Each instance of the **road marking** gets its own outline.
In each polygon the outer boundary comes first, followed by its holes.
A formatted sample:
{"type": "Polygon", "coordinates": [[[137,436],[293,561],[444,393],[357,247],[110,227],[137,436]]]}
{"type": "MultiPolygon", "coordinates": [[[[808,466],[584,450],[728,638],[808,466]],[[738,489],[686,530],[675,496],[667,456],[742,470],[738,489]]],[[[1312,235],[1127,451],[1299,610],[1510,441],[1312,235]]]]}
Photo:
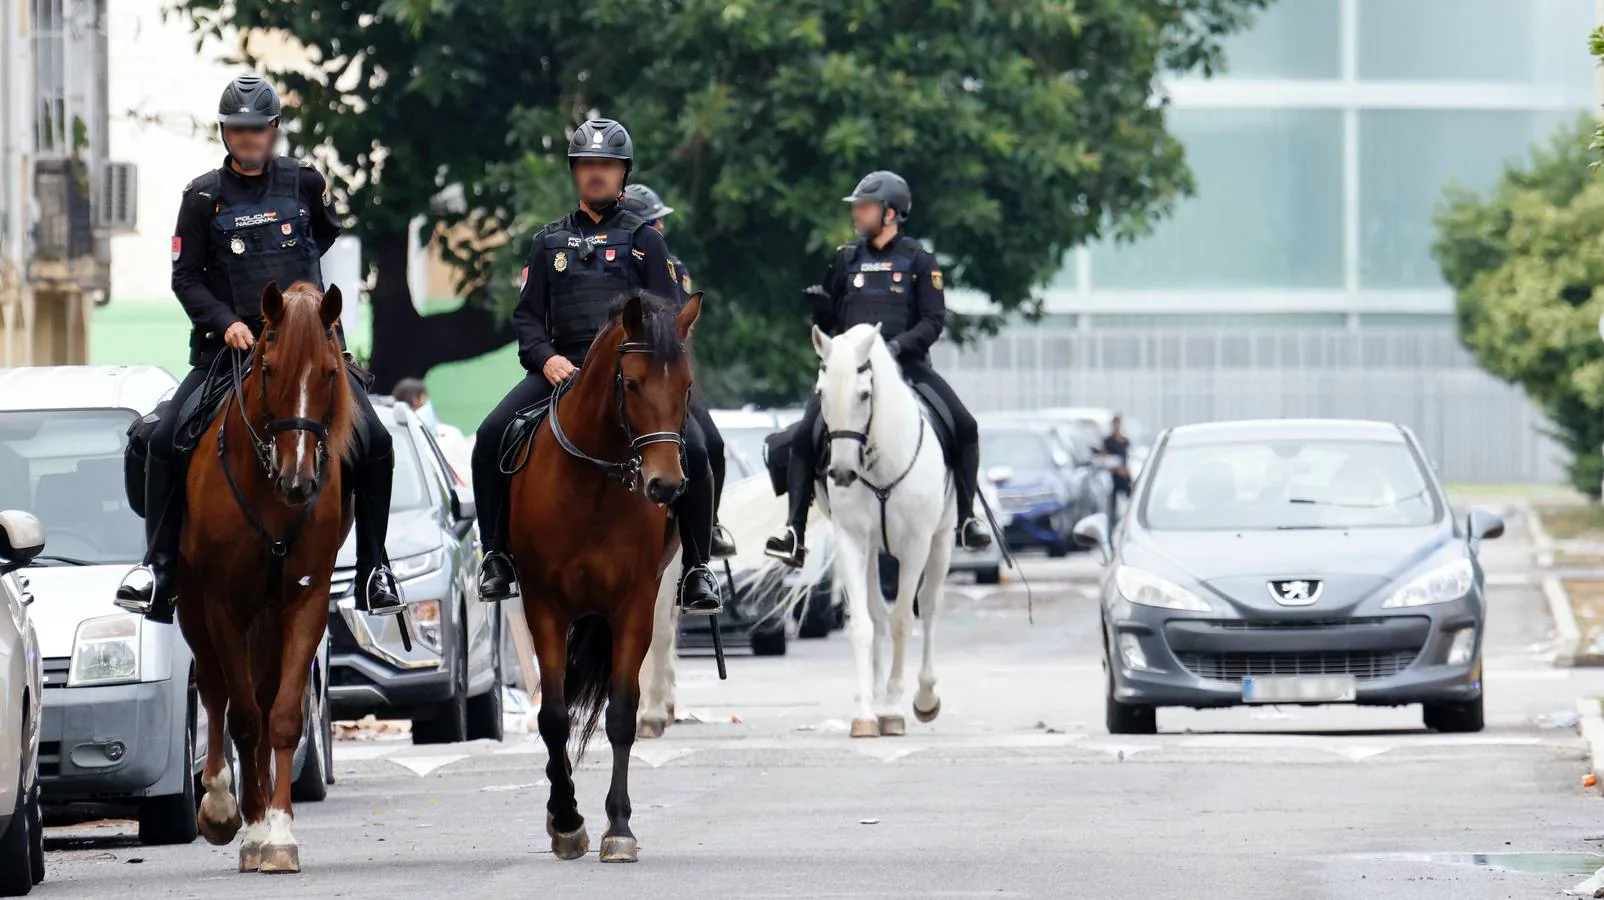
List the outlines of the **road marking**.
{"type": "Polygon", "coordinates": [[[469,758],[468,754],[419,757],[387,757],[386,761],[399,765],[412,771],[419,776],[425,776],[436,770],[453,763],[469,758]]]}
{"type": "Polygon", "coordinates": [[[631,757],[644,763],[653,768],[658,768],[668,762],[686,757],[698,751],[694,749],[684,748],[654,747],[645,747],[637,745],[631,751],[631,757]]]}

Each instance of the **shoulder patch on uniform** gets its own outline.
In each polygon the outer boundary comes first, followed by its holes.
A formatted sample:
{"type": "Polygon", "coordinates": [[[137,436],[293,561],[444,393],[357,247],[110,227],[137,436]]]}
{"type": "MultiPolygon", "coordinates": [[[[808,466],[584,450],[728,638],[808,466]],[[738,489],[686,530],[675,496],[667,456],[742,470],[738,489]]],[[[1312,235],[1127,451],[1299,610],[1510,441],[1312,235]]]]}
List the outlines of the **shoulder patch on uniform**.
{"type": "Polygon", "coordinates": [[[943,288],[943,272],[938,268],[932,270],[930,274],[930,281],[933,287],[939,290],[943,288]]]}
{"type": "Polygon", "coordinates": [[[633,256],[639,260],[645,261],[646,256],[646,252],[638,248],[632,248],[631,252],[633,256]]]}

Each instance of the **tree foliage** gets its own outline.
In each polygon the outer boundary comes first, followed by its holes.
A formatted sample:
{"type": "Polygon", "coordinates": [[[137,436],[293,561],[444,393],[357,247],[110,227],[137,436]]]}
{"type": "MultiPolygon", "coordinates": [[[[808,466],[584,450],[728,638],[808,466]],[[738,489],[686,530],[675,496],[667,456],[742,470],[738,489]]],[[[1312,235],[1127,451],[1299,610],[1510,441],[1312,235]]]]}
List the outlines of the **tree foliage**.
{"type": "Polygon", "coordinates": [[[1604,220],[1604,186],[1590,168],[1589,137],[1597,123],[1588,118],[1562,131],[1524,163],[1507,167],[1500,182],[1486,198],[1457,186],[1449,187],[1437,218],[1439,235],[1432,252],[1454,292],[1461,339],[1484,369],[1522,387],[1550,418],[1556,438],[1574,457],[1569,474],[1576,489],[1597,496],[1604,471],[1604,346],[1597,328],[1604,306],[1604,220]]]}
{"type": "MultiPolygon", "coordinates": [[[[569,208],[571,195],[564,156],[567,132],[584,116],[602,114],[622,119],[636,137],[636,179],[650,182],[676,210],[667,237],[713,298],[699,336],[703,379],[720,399],[794,400],[811,378],[801,288],[820,279],[834,246],[851,235],[841,197],[869,169],[892,168],[910,180],[916,197],[909,231],[933,243],[951,284],[989,294],[998,312],[1040,313],[1032,292],[1057,272],[1065,252],[1094,239],[1139,237],[1192,186],[1181,146],[1166,130],[1157,77],[1166,70],[1212,72],[1219,63],[1219,39],[1246,24],[1269,0],[798,0],[597,0],[530,3],[507,0],[359,0],[331,7],[292,0],[185,0],[184,6],[206,32],[230,25],[295,35],[319,60],[310,72],[276,73],[299,99],[300,143],[334,166],[357,234],[393,245],[398,228],[416,214],[451,227],[473,301],[505,309],[511,305],[514,273],[533,229],[569,208]],[[430,204],[447,185],[461,186],[462,205],[453,211],[430,204]]],[[[375,318],[405,316],[396,299],[393,251],[368,250],[376,265],[375,318]]],[[[411,375],[392,342],[419,335],[375,326],[375,366],[411,375]]]]}

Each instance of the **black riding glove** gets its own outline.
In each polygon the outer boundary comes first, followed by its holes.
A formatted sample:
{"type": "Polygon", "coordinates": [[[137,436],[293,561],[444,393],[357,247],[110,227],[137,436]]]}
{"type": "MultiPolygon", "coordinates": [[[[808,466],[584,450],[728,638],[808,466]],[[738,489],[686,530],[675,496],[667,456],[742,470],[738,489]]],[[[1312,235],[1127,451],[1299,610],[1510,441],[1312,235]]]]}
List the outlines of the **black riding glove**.
{"type": "Polygon", "coordinates": [[[887,342],[887,348],[894,359],[900,360],[902,348],[897,339],[892,339],[887,342]]]}

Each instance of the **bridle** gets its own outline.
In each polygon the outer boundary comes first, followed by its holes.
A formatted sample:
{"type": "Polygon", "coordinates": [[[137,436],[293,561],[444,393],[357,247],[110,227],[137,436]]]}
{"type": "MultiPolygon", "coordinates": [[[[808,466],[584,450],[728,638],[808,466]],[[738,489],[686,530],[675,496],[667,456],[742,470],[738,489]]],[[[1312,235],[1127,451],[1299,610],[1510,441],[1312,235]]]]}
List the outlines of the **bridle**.
{"type": "MultiPolygon", "coordinates": [[[[260,356],[254,348],[242,358],[237,352],[231,355],[233,389],[226,403],[237,406],[244,426],[264,475],[271,480],[274,475],[274,437],[285,432],[307,432],[316,439],[317,478],[312,491],[281,537],[276,538],[250,506],[231,469],[226,450],[226,429],[229,411],[225,406],[218,431],[217,449],[228,486],[242,512],[255,531],[266,541],[273,557],[281,561],[288,553],[294,539],[316,505],[325,484],[330,456],[328,449],[328,434],[336,406],[339,368],[329,376],[329,403],[322,421],[299,417],[275,418],[269,403],[267,388],[269,376],[264,355],[260,356]],[[250,421],[244,396],[244,382],[250,375],[259,375],[259,400],[266,421],[260,434],[250,421]]],[[[262,346],[272,343],[277,335],[273,329],[263,335],[262,346]]],[[[325,340],[334,341],[334,330],[325,328],[325,340]]]]}
{"type": "Polygon", "coordinates": [[[629,455],[624,461],[609,461],[596,458],[579,449],[568,437],[561,425],[558,413],[560,401],[578,380],[579,375],[575,374],[554,389],[548,417],[554,437],[563,450],[572,457],[600,468],[607,476],[620,482],[631,493],[639,492],[643,487],[640,480],[644,449],[652,444],[669,443],[675,444],[684,465],[684,437],[678,432],[652,432],[636,435],[626,412],[622,365],[623,356],[632,353],[652,353],[651,347],[647,343],[626,341],[619,344],[615,365],[613,393],[618,420],[629,445],[629,455]]]}
{"type": "Polygon", "coordinates": [[[887,517],[887,501],[893,490],[908,478],[919,458],[927,429],[924,414],[919,413],[919,428],[917,441],[907,465],[898,476],[883,486],[876,485],[867,478],[866,471],[875,458],[875,449],[869,440],[875,411],[873,403],[874,389],[874,377],[870,360],[866,360],[855,370],[860,374],[867,372],[870,376],[869,398],[865,401],[870,409],[862,431],[848,430],[827,430],[826,435],[827,440],[849,440],[857,442],[860,446],[858,480],[873,493],[879,502],[883,544],[886,552],[890,553],[887,517]]]}

